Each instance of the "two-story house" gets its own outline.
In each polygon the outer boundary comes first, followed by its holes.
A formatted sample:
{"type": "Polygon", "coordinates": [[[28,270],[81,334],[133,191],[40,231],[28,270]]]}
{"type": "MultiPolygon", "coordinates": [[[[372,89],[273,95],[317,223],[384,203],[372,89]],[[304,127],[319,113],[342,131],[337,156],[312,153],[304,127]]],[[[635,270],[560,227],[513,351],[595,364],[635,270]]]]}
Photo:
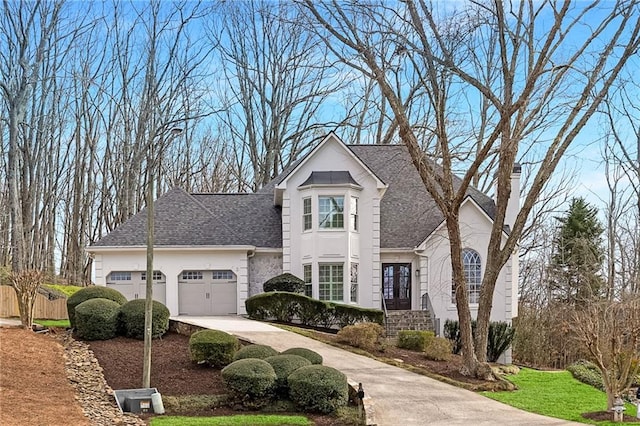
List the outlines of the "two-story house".
{"type": "MultiPolygon", "coordinates": [[[[265,280],[288,271],[306,281],[306,294],[315,298],[388,310],[429,310],[441,331],[445,319],[457,319],[452,284],[447,233],[441,214],[425,188],[404,145],[346,145],[332,132],[310,152],[255,194],[190,194],[174,188],[155,202],[154,298],[166,304],[172,315],[220,315],[245,313],[244,300],[260,291],[265,280]]],[[[116,288],[129,298],[143,298],[145,294],[146,248],[146,214],[143,210],[87,249],[95,259],[95,284],[116,288]]],[[[476,309],[495,207],[493,199],[471,188],[461,210],[460,219],[464,245],[463,256],[472,312],[476,309]]],[[[517,315],[517,289],[518,261],[515,253],[499,275],[493,302],[492,320],[509,321],[517,315]]],[[[507,214],[508,225],[517,215],[519,192],[519,170],[515,170],[512,179],[513,194],[507,214]]]]}

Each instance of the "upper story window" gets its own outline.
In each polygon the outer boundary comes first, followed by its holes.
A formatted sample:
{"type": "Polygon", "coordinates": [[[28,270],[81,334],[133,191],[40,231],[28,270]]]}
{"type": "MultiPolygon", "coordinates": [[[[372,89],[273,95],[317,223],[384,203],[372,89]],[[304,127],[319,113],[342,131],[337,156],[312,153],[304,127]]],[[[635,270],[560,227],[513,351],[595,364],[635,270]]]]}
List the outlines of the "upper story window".
{"type": "Polygon", "coordinates": [[[358,231],[358,198],[354,197],[351,197],[350,210],[350,230],[353,231],[358,231]]]}
{"type": "Polygon", "coordinates": [[[230,270],[217,270],[212,272],[212,276],[213,280],[233,280],[236,278],[235,277],[234,273],[230,270]]]}
{"type": "MultiPolygon", "coordinates": [[[[478,304],[480,299],[480,290],[482,282],[482,271],[480,255],[475,250],[469,249],[463,249],[462,255],[463,267],[463,272],[467,286],[468,298],[470,304],[478,304]]],[[[455,283],[453,283],[452,294],[452,302],[455,303],[455,283]]]]}
{"type": "Polygon", "coordinates": [[[340,229],[344,228],[344,196],[318,196],[319,226],[320,229],[340,229]]]}
{"type": "Polygon", "coordinates": [[[311,198],[309,197],[303,199],[303,229],[304,231],[312,229],[312,209],[311,198]]]}

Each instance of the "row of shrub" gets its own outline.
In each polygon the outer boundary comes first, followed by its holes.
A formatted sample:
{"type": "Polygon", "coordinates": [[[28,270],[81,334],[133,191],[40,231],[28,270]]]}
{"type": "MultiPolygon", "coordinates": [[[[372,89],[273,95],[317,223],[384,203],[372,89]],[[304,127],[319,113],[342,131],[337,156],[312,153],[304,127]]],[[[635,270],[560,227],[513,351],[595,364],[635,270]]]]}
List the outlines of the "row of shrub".
{"type": "Polygon", "coordinates": [[[289,397],[301,411],[312,412],[329,413],[346,404],[348,399],[348,386],[346,376],[337,370],[322,365],[322,356],[311,350],[304,348],[291,348],[281,353],[266,345],[249,345],[241,348],[237,338],[227,333],[217,330],[202,330],[195,333],[190,337],[189,348],[192,360],[199,363],[206,363],[215,367],[223,367],[222,376],[230,392],[229,402],[233,405],[240,405],[245,408],[256,409],[263,407],[276,397],[289,397]]]}
{"type": "MultiPolygon", "coordinates": [[[[71,327],[75,329],[78,336],[87,340],[107,340],[120,335],[138,339],[144,339],[145,321],[145,299],[138,299],[127,301],[126,297],[115,289],[99,286],[91,286],[80,289],[67,299],[67,308],[71,327]]],[[[152,337],[159,337],[166,333],[169,327],[169,319],[170,313],[167,307],[154,299],[152,310],[152,337]]]]}
{"type": "MultiPolygon", "coordinates": [[[[426,358],[432,360],[445,361],[451,359],[452,347],[451,342],[447,339],[435,336],[432,331],[412,330],[402,330],[398,332],[397,347],[422,352],[424,352],[426,358]]],[[[384,345],[385,329],[377,323],[360,323],[354,325],[346,326],[337,333],[337,341],[354,347],[363,349],[367,351],[384,350],[384,345]]]]}
{"type": "Polygon", "coordinates": [[[261,320],[272,320],[284,322],[298,322],[307,326],[330,328],[336,326],[342,328],[346,326],[361,322],[371,322],[383,324],[383,314],[381,310],[364,308],[314,299],[298,293],[278,291],[270,291],[250,297],[245,302],[247,313],[251,318],[261,320]]]}
{"type": "MultiPolygon", "coordinates": [[[[511,345],[515,336],[515,329],[505,322],[490,322],[489,325],[487,347],[487,361],[496,363],[499,358],[511,345]]],[[[458,354],[462,347],[459,325],[458,320],[446,320],[444,326],[444,336],[452,342],[452,346],[453,353],[458,354]]],[[[477,321],[472,319],[472,335],[475,340],[477,321]]]]}

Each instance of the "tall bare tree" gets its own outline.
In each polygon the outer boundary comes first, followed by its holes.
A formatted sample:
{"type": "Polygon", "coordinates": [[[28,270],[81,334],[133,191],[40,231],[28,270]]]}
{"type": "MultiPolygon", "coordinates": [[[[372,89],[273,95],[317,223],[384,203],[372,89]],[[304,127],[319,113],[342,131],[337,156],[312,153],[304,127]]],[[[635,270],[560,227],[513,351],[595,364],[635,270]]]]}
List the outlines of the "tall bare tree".
{"type": "Polygon", "coordinates": [[[601,3],[543,2],[470,2],[443,5],[422,0],[407,0],[397,4],[303,0],[302,7],[310,16],[308,25],[327,40],[327,45],[340,60],[377,82],[395,116],[400,138],[407,147],[427,189],[442,212],[447,227],[455,292],[463,346],[465,375],[490,376],[490,368],[485,364],[488,327],[494,291],[499,272],[514,252],[528,216],[569,148],[598,108],[630,58],[637,53],[640,42],[640,15],[636,1],[601,3]],[[462,240],[459,221],[460,208],[469,187],[487,167],[496,172],[496,211],[489,243],[479,303],[477,339],[472,341],[471,316],[462,263],[462,240]],[[533,178],[508,236],[504,234],[505,214],[511,188],[511,175],[516,159],[525,152],[536,157],[533,178]],[[425,93],[429,107],[420,110],[428,114],[418,121],[406,108],[406,96],[416,84],[425,93]],[[392,86],[394,68],[389,66],[398,55],[403,58],[399,70],[407,76],[406,85],[399,87],[392,86]],[[380,48],[379,40],[392,40],[384,50],[380,48]],[[461,181],[455,185],[455,173],[460,174],[461,181]]]}
{"type": "MultiPolygon", "coordinates": [[[[22,156],[31,152],[25,149],[25,135],[33,135],[34,126],[24,126],[35,85],[41,81],[43,71],[42,67],[49,52],[50,43],[55,34],[60,23],[59,15],[63,5],[63,1],[49,2],[36,1],[32,2],[21,1],[13,2],[4,0],[0,20],[0,43],[3,47],[0,51],[0,66],[3,78],[0,82],[0,89],[8,122],[7,178],[8,182],[8,198],[10,211],[11,247],[11,262],[13,271],[20,271],[25,268],[27,260],[25,233],[31,231],[29,222],[26,227],[24,213],[30,214],[34,201],[28,194],[29,187],[20,182],[27,176],[25,166],[34,159],[22,156]]],[[[36,143],[32,138],[30,143],[36,143]]]]}
{"type": "Polygon", "coordinates": [[[292,24],[298,20],[300,12],[285,2],[256,1],[252,2],[221,2],[215,7],[216,18],[209,27],[208,34],[216,48],[221,74],[218,95],[222,103],[222,111],[218,114],[220,135],[234,146],[238,171],[248,166],[247,175],[250,179],[238,190],[255,189],[262,187],[311,146],[314,141],[342,120],[342,116],[335,117],[324,105],[335,92],[345,84],[345,80],[325,64],[326,48],[311,34],[292,24]]]}

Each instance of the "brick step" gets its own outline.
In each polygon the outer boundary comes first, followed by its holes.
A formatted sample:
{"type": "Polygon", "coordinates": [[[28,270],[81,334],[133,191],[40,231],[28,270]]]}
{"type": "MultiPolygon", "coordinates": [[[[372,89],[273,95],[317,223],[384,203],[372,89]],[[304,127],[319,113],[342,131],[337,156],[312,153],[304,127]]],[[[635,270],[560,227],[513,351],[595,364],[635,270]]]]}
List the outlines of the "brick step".
{"type": "Polygon", "coordinates": [[[388,337],[396,337],[399,330],[434,330],[431,315],[429,311],[388,311],[386,319],[386,329],[388,337]]]}

